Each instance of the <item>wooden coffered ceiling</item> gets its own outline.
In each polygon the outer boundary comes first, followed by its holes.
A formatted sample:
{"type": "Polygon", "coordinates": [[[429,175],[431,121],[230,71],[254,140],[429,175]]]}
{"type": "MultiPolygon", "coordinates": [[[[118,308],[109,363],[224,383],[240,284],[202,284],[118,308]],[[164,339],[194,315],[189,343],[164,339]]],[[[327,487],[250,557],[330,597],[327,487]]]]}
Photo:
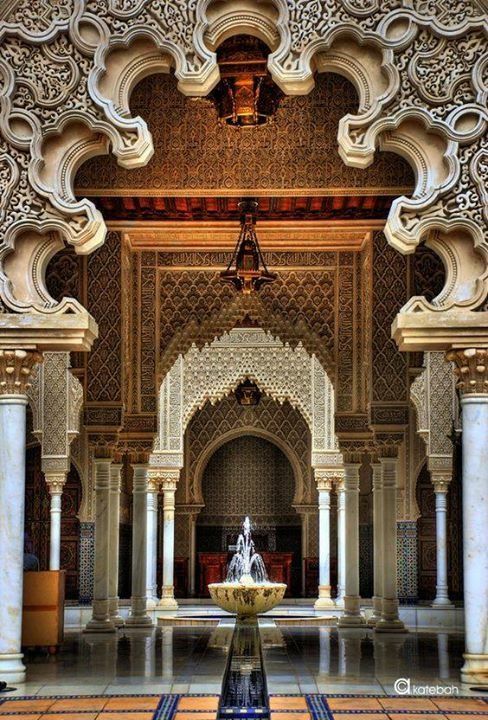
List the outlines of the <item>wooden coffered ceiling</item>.
{"type": "MultiPolygon", "coordinates": [[[[217,221],[235,221],[239,219],[238,203],[241,197],[223,196],[158,196],[154,195],[106,196],[92,198],[107,222],[132,223],[154,222],[217,221]]],[[[312,195],[263,196],[259,198],[258,221],[271,221],[294,222],[301,220],[310,221],[350,221],[385,220],[394,197],[385,194],[365,195],[356,194],[324,196],[312,195]]]]}
{"type": "MultiPolygon", "coordinates": [[[[132,249],[161,249],[167,251],[230,250],[234,247],[238,234],[240,213],[238,207],[240,196],[204,195],[186,196],[159,196],[153,195],[126,195],[91,197],[102,213],[110,229],[122,231],[132,249]]],[[[391,195],[351,195],[288,194],[277,196],[259,196],[258,236],[263,248],[270,251],[296,250],[301,251],[361,251],[372,230],[382,229],[393,199],[391,195]]]]}

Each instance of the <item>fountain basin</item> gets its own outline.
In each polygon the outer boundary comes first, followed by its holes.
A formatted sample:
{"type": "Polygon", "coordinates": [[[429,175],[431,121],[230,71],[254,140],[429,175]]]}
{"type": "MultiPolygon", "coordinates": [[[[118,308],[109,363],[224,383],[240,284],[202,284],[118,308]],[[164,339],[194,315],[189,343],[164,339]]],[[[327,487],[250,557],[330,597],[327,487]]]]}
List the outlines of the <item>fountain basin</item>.
{"type": "Polygon", "coordinates": [[[220,608],[241,618],[254,616],[269,611],[283,599],[287,585],[282,583],[256,583],[252,584],[239,582],[225,582],[223,583],[213,583],[208,585],[209,592],[213,600],[220,608]]]}

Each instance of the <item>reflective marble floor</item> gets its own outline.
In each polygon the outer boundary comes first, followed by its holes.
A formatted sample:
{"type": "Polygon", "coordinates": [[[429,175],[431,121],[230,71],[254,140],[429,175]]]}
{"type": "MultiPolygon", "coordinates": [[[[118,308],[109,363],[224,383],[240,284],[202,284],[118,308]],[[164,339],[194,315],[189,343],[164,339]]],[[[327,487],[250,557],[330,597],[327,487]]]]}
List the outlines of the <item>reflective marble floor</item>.
{"type": "MultiPolygon", "coordinates": [[[[117,635],[69,633],[58,656],[27,655],[28,683],[18,687],[17,695],[161,693],[219,693],[233,629],[233,621],[224,621],[217,627],[166,627],[149,630],[120,630],[117,635]]],[[[329,627],[279,627],[271,620],[263,619],[260,623],[269,693],[357,693],[392,694],[395,679],[406,678],[417,684],[457,685],[461,694],[470,694],[469,688],[459,685],[459,670],[462,663],[463,637],[459,634],[410,632],[404,635],[376,635],[370,630],[340,630],[329,627]]]]}

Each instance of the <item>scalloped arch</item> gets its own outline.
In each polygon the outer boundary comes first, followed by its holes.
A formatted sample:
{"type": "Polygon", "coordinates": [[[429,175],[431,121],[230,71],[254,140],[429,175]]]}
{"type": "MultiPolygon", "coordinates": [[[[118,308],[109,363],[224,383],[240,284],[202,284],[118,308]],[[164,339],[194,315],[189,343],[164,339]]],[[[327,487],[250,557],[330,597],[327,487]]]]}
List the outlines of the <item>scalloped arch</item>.
{"type": "MultiPolygon", "coordinates": [[[[269,70],[286,94],[306,94],[313,85],[313,73],[334,70],[354,81],[361,102],[357,113],[343,118],[338,129],[339,151],[345,163],[363,168],[373,161],[375,149],[389,148],[406,156],[417,172],[417,186],[412,198],[398,198],[392,205],[385,231],[389,243],[403,253],[411,252],[434,231],[443,233],[456,248],[442,257],[460,259],[450,276],[470,275],[468,281],[441,296],[437,310],[476,309],[488,296],[486,128],[488,123],[485,101],[488,91],[484,74],[488,55],[484,38],[486,19],[475,0],[447,12],[444,3],[427,4],[416,0],[385,10],[380,0],[318,0],[312,4],[287,0],[233,0],[232,4],[210,0],[151,2],[109,0],[95,11],[79,0],[48,7],[42,15],[30,0],[12,6],[1,24],[0,165],[9,191],[1,219],[0,298],[12,311],[62,313],[73,304],[62,303],[54,309],[43,285],[43,272],[32,278],[34,264],[15,248],[16,238],[35,229],[41,242],[47,229],[86,254],[102,243],[106,232],[102,217],[87,200],[76,201],[72,192],[75,167],[91,154],[107,152],[109,142],[120,163],[130,168],[148,163],[153,151],[152,139],[144,119],[131,117],[128,105],[130,91],[137,79],[151,72],[166,72],[174,65],[180,91],[191,96],[206,96],[220,78],[214,48],[230,33],[245,31],[260,35],[274,49],[269,58],[269,70]],[[15,287],[24,288],[18,296],[15,287]]],[[[426,301],[416,306],[433,309],[426,301]]]]}

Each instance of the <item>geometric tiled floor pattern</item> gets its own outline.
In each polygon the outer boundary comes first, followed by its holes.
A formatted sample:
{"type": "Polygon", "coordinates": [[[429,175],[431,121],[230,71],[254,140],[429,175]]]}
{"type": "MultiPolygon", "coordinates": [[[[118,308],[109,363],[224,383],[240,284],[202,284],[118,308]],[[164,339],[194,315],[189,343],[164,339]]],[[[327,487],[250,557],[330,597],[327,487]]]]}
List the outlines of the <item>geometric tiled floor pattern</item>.
{"type": "MultiPolygon", "coordinates": [[[[402,697],[315,694],[306,696],[288,695],[274,695],[270,697],[271,720],[488,720],[488,701],[484,698],[468,697],[435,697],[423,698],[406,696],[402,697]]],[[[219,697],[215,695],[189,696],[166,694],[162,696],[150,695],[125,696],[30,697],[0,698],[0,720],[215,720],[219,697]]]]}

